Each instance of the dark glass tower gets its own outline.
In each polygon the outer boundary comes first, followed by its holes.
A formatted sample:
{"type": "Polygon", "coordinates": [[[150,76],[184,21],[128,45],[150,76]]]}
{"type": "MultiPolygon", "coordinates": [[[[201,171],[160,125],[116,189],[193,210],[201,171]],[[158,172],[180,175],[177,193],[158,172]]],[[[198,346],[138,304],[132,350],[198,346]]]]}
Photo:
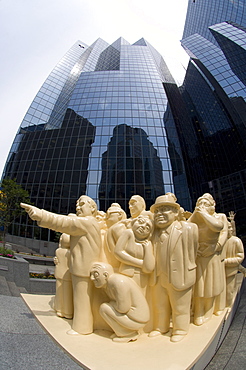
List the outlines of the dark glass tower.
{"type": "MultiPolygon", "coordinates": [[[[75,202],[81,194],[86,194],[96,201],[100,210],[106,211],[112,202],[118,202],[127,211],[130,197],[137,193],[145,198],[148,207],[152,204],[157,196],[169,191],[175,192],[186,209],[190,203],[183,166],[178,173],[172,169],[163,119],[168,100],[162,83],[173,81],[162,57],[148,42],[142,39],[132,45],[121,38],[110,45],[101,39],[89,46],[77,41],[51,73],[37,94],[24,118],[9,154],[5,169],[4,175],[16,179],[30,194],[32,202],[37,206],[56,213],[67,214],[75,211],[75,202]]],[[[23,216],[9,231],[15,235],[47,240],[53,240],[52,232],[37,227],[23,216]]]]}
{"type": "Polygon", "coordinates": [[[191,58],[183,85],[179,90],[173,91],[174,87],[170,85],[168,97],[170,101],[179,97],[183,110],[176,112],[175,126],[181,143],[190,193],[194,207],[197,197],[206,191],[210,192],[216,200],[218,211],[227,213],[232,210],[237,213],[236,220],[239,235],[246,235],[246,109],[246,57],[246,0],[189,0],[186,21],[183,34],[182,45],[191,58]]]}

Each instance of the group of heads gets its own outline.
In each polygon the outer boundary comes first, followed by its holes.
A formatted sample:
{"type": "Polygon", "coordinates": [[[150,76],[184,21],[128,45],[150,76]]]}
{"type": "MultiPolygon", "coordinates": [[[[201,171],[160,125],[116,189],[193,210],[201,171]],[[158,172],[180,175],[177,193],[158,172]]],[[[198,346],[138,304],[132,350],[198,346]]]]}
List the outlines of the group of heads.
{"type": "MultiPolygon", "coordinates": [[[[150,208],[150,212],[145,211],[146,205],[144,200],[141,196],[137,195],[132,196],[129,202],[129,208],[132,222],[132,226],[136,232],[142,222],[142,232],[144,223],[147,224],[146,219],[150,219],[153,218],[155,226],[158,228],[166,228],[176,220],[181,219],[183,210],[177,202],[177,198],[174,194],[169,192],[156,198],[155,203],[150,208]]],[[[83,194],[78,200],[76,204],[76,212],[77,216],[94,216],[103,217],[108,228],[119,221],[123,221],[127,218],[126,214],[118,203],[112,203],[106,212],[100,215],[96,204],[93,199],[83,194]]],[[[196,208],[201,210],[205,208],[210,214],[213,214],[215,210],[215,202],[211,194],[206,193],[197,200],[196,208]]],[[[151,220],[146,228],[151,228],[151,220]]]]}

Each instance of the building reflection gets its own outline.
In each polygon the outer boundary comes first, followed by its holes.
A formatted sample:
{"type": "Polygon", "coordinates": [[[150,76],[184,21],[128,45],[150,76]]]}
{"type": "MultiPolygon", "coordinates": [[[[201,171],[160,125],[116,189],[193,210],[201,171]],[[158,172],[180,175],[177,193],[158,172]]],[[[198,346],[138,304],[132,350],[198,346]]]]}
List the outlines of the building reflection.
{"type": "Polygon", "coordinates": [[[149,139],[147,134],[142,128],[134,128],[125,124],[121,124],[116,126],[113,131],[113,135],[107,146],[107,151],[102,154],[102,175],[100,183],[99,192],[100,205],[101,209],[107,209],[113,201],[117,201],[126,210],[125,199],[130,199],[132,195],[137,194],[143,196],[146,201],[147,208],[149,208],[155,198],[164,193],[164,185],[162,175],[162,167],[160,159],[157,154],[157,151],[149,139]]]}

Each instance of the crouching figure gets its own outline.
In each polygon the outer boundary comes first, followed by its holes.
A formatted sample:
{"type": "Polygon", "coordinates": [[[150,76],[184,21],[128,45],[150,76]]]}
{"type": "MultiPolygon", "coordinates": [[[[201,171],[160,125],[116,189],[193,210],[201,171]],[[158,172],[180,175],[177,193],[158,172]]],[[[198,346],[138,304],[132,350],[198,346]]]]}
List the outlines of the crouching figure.
{"type": "Polygon", "coordinates": [[[99,262],[92,265],[90,276],[96,288],[104,288],[110,300],[108,303],[101,304],[100,309],[100,313],[103,318],[113,330],[115,334],[111,336],[112,340],[116,342],[127,342],[134,341],[138,338],[140,329],[143,328],[148,321],[150,317],[148,304],[139,286],[130,278],[121,274],[114,273],[112,266],[108,264],[99,262]]]}

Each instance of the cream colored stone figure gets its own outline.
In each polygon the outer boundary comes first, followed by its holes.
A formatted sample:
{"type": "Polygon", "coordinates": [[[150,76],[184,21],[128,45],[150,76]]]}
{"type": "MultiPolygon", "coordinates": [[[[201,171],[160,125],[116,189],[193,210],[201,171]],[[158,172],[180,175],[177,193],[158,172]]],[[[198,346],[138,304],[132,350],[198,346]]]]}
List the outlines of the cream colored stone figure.
{"type": "Polygon", "coordinates": [[[220,295],[224,288],[224,274],[221,255],[222,249],[227,239],[228,229],[227,219],[225,214],[219,214],[215,213],[215,202],[211,194],[206,193],[198,199],[195,210],[189,220],[189,222],[197,223],[199,232],[199,244],[198,255],[196,260],[197,266],[197,271],[196,282],[194,290],[194,323],[197,325],[201,325],[212,317],[214,311],[215,297],[220,295]]]}
{"type": "Polygon", "coordinates": [[[98,222],[101,232],[102,247],[101,249],[100,256],[99,260],[102,261],[106,261],[106,257],[105,257],[103,245],[104,245],[106,235],[107,231],[106,217],[106,213],[103,211],[97,211],[96,218],[96,219],[98,222]]]}
{"type": "Polygon", "coordinates": [[[175,195],[171,193],[166,194],[158,197],[150,209],[154,214],[155,231],[153,240],[154,246],[154,253],[156,261],[155,269],[151,281],[153,297],[153,329],[148,336],[153,337],[168,332],[170,328],[170,320],[172,317],[173,328],[171,338],[171,342],[177,342],[183,339],[188,332],[190,321],[190,311],[192,292],[192,288],[195,282],[196,276],[196,265],[195,261],[198,245],[198,230],[197,225],[183,221],[178,221],[180,205],[176,201],[175,195]]]}
{"type": "MultiPolygon", "coordinates": [[[[131,218],[127,220],[129,222],[140,215],[146,216],[150,218],[153,218],[153,216],[152,212],[146,210],[146,205],[145,201],[141,196],[137,195],[133,195],[130,199],[129,204],[129,208],[131,216],[131,218]]],[[[128,227],[130,227],[129,225],[128,223],[128,227]]]]}
{"type": "Polygon", "coordinates": [[[97,211],[96,203],[89,196],[81,195],[76,204],[76,213],[65,216],[56,214],[25,204],[21,204],[32,219],[37,221],[39,226],[48,228],[62,233],[55,259],[56,267],[57,289],[55,300],[55,308],[58,316],[69,318],[73,317],[72,327],[67,334],[91,334],[94,329],[113,330],[115,334],[112,338],[115,342],[127,342],[136,340],[143,329],[151,337],[167,333],[171,326],[171,342],[180,342],[189,332],[192,292],[194,305],[194,321],[196,325],[201,325],[211,317],[214,311],[218,311],[225,306],[222,292],[227,292],[227,305],[231,304],[235,289],[235,277],[239,268],[245,274],[245,269],[240,264],[244,256],[242,243],[239,238],[230,235],[228,240],[228,222],[226,216],[215,212],[215,201],[208,192],[198,199],[195,210],[187,222],[188,213],[181,209],[173,193],[166,193],[155,200],[149,211],[145,211],[145,203],[142,197],[135,195],[129,200],[130,218],[126,220],[126,215],[118,203],[113,203],[106,213],[97,211]],[[72,290],[69,280],[69,272],[72,280],[72,290]],[[227,285],[222,279],[227,275],[227,285]],[[61,286],[65,289],[61,295],[61,286]],[[70,258],[68,255],[70,243],[70,258]]]}
{"type": "Polygon", "coordinates": [[[141,213],[145,213],[146,211],[146,206],[145,201],[142,197],[138,195],[133,195],[135,196],[132,196],[129,202],[129,208],[131,216],[131,218],[135,218],[139,216],[141,213]]]}
{"type": "Polygon", "coordinates": [[[127,218],[127,217],[125,212],[118,203],[112,203],[110,207],[107,209],[105,221],[108,229],[106,232],[103,245],[103,250],[104,256],[101,260],[110,264],[114,269],[118,269],[120,264],[119,260],[115,256],[114,251],[116,243],[118,238],[121,234],[124,229],[125,231],[125,225],[121,222],[127,218]],[[113,228],[112,228],[114,224],[116,226],[113,228]]]}
{"type": "Polygon", "coordinates": [[[139,216],[131,220],[131,228],[124,230],[116,243],[115,251],[115,255],[121,263],[119,270],[119,272],[132,278],[142,289],[145,295],[148,282],[148,274],[153,271],[155,264],[155,260],[153,252],[153,246],[150,240],[153,230],[153,221],[147,216],[139,215],[139,216]]]}
{"type": "Polygon", "coordinates": [[[230,307],[233,301],[235,295],[236,283],[236,276],[238,272],[239,266],[244,258],[244,248],[241,239],[233,235],[233,226],[229,221],[228,232],[228,239],[224,247],[225,251],[225,263],[226,285],[226,307],[230,307]]]}
{"type": "Polygon", "coordinates": [[[55,267],[56,288],[56,292],[54,304],[54,308],[57,314],[57,316],[62,317],[69,319],[73,318],[73,292],[71,275],[69,270],[70,260],[70,235],[63,233],[60,238],[59,242],[59,246],[56,250],[54,259],[55,267]]]}
{"type": "Polygon", "coordinates": [[[236,236],[236,226],[235,219],[236,213],[234,211],[230,211],[229,213],[228,220],[230,221],[232,228],[232,236],[236,236]]]}
{"type": "Polygon", "coordinates": [[[110,303],[103,303],[100,307],[100,314],[116,334],[111,337],[115,342],[127,342],[136,340],[139,335],[139,331],[149,321],[149,308],[146,300],[139,286],[130,278],[121,274],[115,273],[113,272],[113,268],[109,264],[103,263],[94,263],[91,269],[91,279],[94,283],[96,288],[104,288],[110,300],[110,303]]]}
{"type": "Polygon", "coordinates": [[[141,214],[148,215],[146,216],[152,217],[151,212],[145,210],[146,206],[145,201],[142,197],[138,195],[133,195],[135,196],[132,196],[129,202],[129,208],[131,216],[131,218],[129,219],[123,219],[119,222],[116,223],[109,228],[107,235],[107,241],[108,247],[110,252],[113,257],[111,259],[111,263],[115,270],[119,269],[120,263],[120,262],[116,257],[114,252],[115,250],[116,244],[119,238],[122,234],[125,229],[130,228],[131,224],[131,220],[137,217],[141,214]]]}
{"type": "Polygon", "coordinates": [[[72,277],[74,304],[74,312],[72,328],[67,334],[89,334],[93,332],[93,319],[91,303],[93,286],[90,277],[90,270],[92,263],[99,260],[102,245],[101,238],[100,228],[96,219],[97,209],[96,203],[89,196],[83,195],[78,200],[76,204],[76,216],[67,216],[59,215],[22,203],[21,205],[28,213],[31,219],[36,220],[39,226],[48,228],[62,233],[66,233],[70,235],[70,270],[72,277]]]}

